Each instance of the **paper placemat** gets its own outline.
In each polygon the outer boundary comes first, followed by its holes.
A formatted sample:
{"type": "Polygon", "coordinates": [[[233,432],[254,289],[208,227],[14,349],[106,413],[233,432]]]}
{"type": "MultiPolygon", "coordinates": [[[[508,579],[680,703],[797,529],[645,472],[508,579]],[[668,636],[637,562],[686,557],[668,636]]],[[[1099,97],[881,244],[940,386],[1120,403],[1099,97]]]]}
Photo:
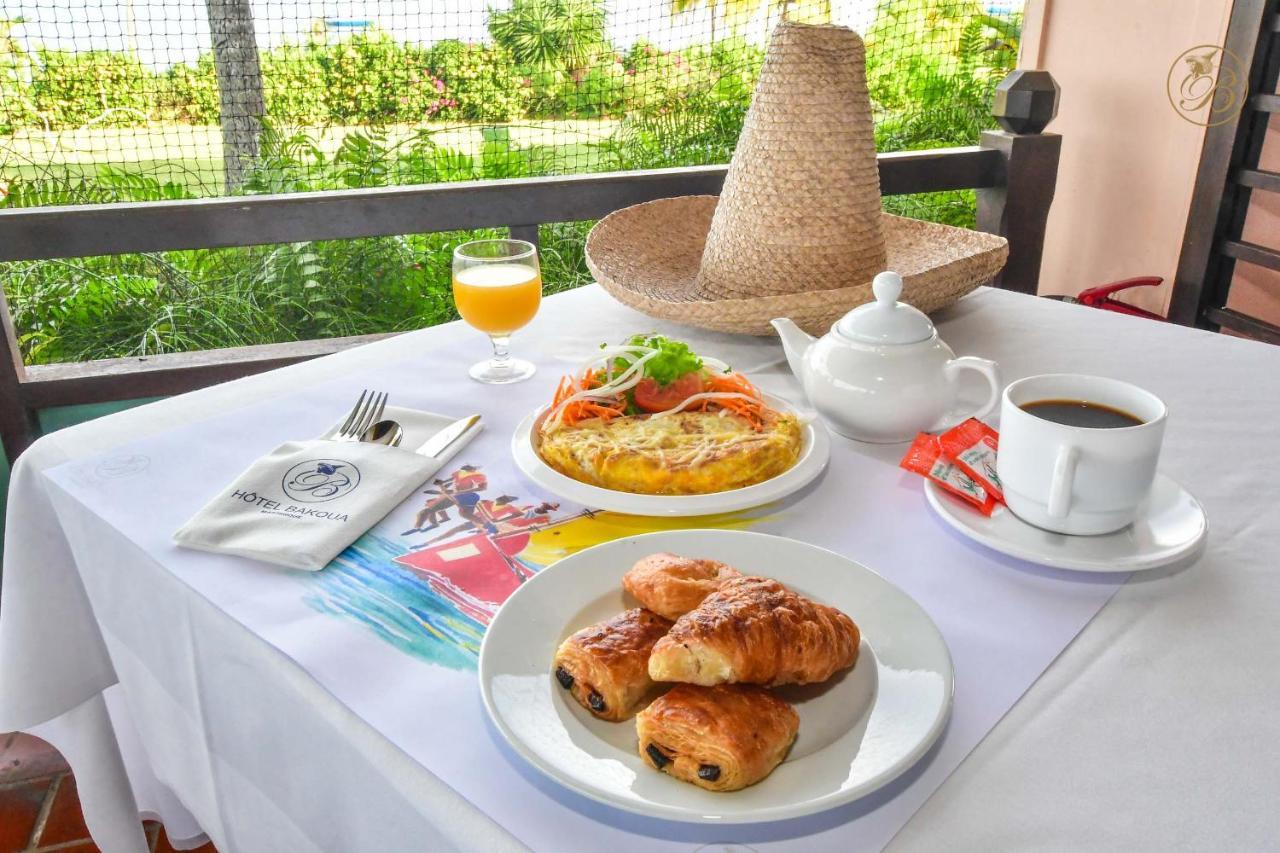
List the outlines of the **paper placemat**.
{"type": "MultiPolygon", "coordinates": [[[[828,473],[793,499],[753,510],[695,519],[648,519],[592,512],[540,492],[515,471],[507,445],[520,418],[547,399],[565,363],[544,357],[537,378],[517,386],[481,387],[466,378],[467,360],[445,347],[408,362],[387,366],[123,446],[103,456],[78,460],[46,472],[52,482],[146,551],[191,587],[304,668],[337,699],[534,850],[687,850],[708,843],[740,843],[759,851],[789,848],[875,850],[884,846],[1124,581],[1038,569],[970,546],[949,532],[928,510],[917,478],[837,437],[828,473]],[[585,800],[540,777],[504,746],[484,718],[474,669],[485,627],[502,600],[525,578],[570,552],[621,536],[687,526],[749,529],[789,536],[838,551],[873,568],[910,594],[931,614],[949,644],[957,673],[953,718],[938,745],[904,777],[868,798],[823,814],[774,824],[742,826],[690,826],[640,818],[585,800]],[[389,390],[398,405],[434,411],[480,411],[487,430],[436,476],[448,479],[448,490],[413,496],[319,573],[289,572],[240,558],[180,550],[168,535],[208,498],[207,482],[226,482],[251,459],[291,436],[315,434],[364,387],[389,390]],[[464,507],[444,493],[466,489],[478,498],[464,507]],[[423,363],[431,363],[430,382],[423,382],[423,363]]],[[[757,375],[768,390],[795,395],[789,379],[757,375]]]]}

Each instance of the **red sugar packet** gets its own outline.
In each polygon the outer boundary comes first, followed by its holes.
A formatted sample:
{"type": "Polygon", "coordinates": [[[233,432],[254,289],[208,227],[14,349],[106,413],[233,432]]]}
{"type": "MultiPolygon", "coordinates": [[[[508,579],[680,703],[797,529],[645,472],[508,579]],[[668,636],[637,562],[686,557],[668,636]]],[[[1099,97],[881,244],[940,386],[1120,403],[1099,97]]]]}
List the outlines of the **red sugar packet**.
{"type": "Polygon", "coordinates": [[[939,437],[922,432],[916,438],[900,463],[900,467],[932,480],[944,489],[970,504],[984,515],[990,516],[996,505],[996,499],[974,480],[942,455],[939,437]]]}
{"type": "Polygon", "coordinates": [[[941,453],[954,463],[965,473],[999,501],[1003,501],[1002,485],[997,474],[996,465],[998,442],[998,433],[988,425],[974,418],[970,418],[939,436],[941,453]]]}

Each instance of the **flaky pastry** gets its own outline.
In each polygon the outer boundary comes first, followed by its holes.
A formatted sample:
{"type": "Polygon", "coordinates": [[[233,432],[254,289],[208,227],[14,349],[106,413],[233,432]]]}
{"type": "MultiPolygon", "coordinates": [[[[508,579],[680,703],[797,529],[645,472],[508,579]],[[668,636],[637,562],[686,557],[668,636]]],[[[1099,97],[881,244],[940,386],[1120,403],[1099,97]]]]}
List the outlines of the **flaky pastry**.
{"type": "Polygon", "coordinates": [[[680,617],[665,637],[656,642],[649,660],[649,675],[655,680],[709,685],[725,683],[748,683],[772,686],[821,682],[856,662],[860,638],[859,629],[847,615],[832,607],[819,604],[789,590],[776,580],[760,577],[741,577],[728,580],[693,610],[680,617]]]}
{"type": "Polygon", "coordinates": [[[673,622],[642,608],[634,608],[577,632],[563,642],[555,655],[554,678],[585,708],[599,718],[616,722],[630,717],[656,686],[648,674],[648,658],[655,643],[670,629],[673,622]]]}
{"type": "Polygon", "coordinates": [[[764,779],[780,764],[797,736],[800,718],[788,703],[759,687],[747,685],[722,685],[707,687],[682,684],[671,689],[638,714],[636,723],[640,756],[653,767],[680,779],[711,791],[735,791],[764,779]]]}
{"type": "Polygon", "coordinates": [[[644,607],[673,621],[698,606],[709,594],[717,590],[725,580],[742,576],[739,572],[726,564],[715,560],[690,558],[664,552],[650,555],[641,559],[623,575],[622,586],[644,607]]]}

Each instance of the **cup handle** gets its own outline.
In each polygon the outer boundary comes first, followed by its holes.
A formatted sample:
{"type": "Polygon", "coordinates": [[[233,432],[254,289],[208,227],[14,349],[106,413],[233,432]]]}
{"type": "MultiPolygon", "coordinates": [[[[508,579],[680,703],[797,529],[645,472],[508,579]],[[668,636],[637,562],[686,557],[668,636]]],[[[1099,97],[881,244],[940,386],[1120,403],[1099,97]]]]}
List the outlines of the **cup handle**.
{"type": "Polygon", "coordinates": [[[1054,466],[1046,511],[1049,517],[1059,519],[1067,517],[1070,508],[1073,483],[1080,452],[1078,447],[1062,445],[1058,450],[1054,466]]]}
{"type": "Polygon", "coordinates": [[[971,417],[981,419],[992,413],[1000,403],[1002,386],[997,362],[972,356],[965,356],[949,360],[943,367],[944,373],[953,391],[957,391],[961,372],[967,369],[977,371],[987,380],[990,392],[984,403],[972,412],[967,413],[954,410],[947,412],[928,431],[934,432],[947,430],[971,417]]]}

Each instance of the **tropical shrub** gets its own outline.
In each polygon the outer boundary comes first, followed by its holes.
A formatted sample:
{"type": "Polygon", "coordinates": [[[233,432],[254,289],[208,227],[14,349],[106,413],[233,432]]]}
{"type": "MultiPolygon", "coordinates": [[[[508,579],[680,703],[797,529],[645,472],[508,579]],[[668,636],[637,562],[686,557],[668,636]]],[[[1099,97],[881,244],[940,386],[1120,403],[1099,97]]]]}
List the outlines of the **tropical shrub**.
{"type": "Polygon", "coordinates": [[[675,103],[696,93],[704,93],[711,87],[713,75],[707,52],[692,50],[687,53],[663,51],[646,42],[639,42],[624,56],[623,65],[628,79],[626,89],[626,102],[629,107],[642,112],[672,108],[675,103]]]}
{"type": "Polygon", "coordinates": [[[976,143],[981,130],[995,125],[989,113],[994,86],[1012,68],[1016,58],[1021,21],[1020,16],[998,17],[985,13],[978,0],[923,0],[910,4],[882,3],[873,26],[866,33],[868,86],[877,122],[877,145],[882,150],[900,150],[976,143]]]}
{"type": "Polygon", "coordinates": [[[32,78],[32,62],[19,43],[11,34],[11,28],[15,22],[0,17],[0,133],[10,133],[19,128],[39,124],[40,120],[32,96],[31,88],[32,78]]]}
{"type": "Polygon", "coordinates": [[[331,119],[329,107],[329,88],[325,67],[321,60],[323,49],[311,44],[302,46],[284,45],[260,55],[260,64],[263,77],[264,98],[267,115],[278,121],[296,125],[327,125],[331,119]]]}
{"type": "Polygon", "coordinates": [[[616,60],[593,65],[578,78],[566,76],[561,83],[562,108],[558,115],[586,118],[595,118],[621,115],[629,105],[627,97],[631,88],[628,84],[629,78],[621,61],[616,60]]]}
{"type": "Polygon", "coordinates": [[[465,44],[456,40],[445,40],[435,44],[426,52],[423,65],[433,78],[444,83],[439,95],[452,102],[439,111],[440,115],[482,122],[507,122],[523,116],[529,99],[529,90],[508,52],[502,47],[493,45],[465,44]]]}
{"type": "Polygon", "coordinates": [[[212,53],[205,53],[200,56],[194,65],[177,64],[166,73],[160,91],[160,108],[165,118],[196,125],[218,124],[220,114],[220,95],[212,53]]]}
{"type": "Polygon", "coordinates": [[[79,127],[88,124],[136,124],[150,119],[157,105],[158,84],[155,76],[133,56],[115,51],[72,52],[63,50],[40,50],[37,55],[31,88],[31,98],[36,111],[45,117],[55,127],[79,127]]]}
{"type": "Polygon", "coordinates": [[[382,124],[397,120],[401,114],[401,99],[418,92],[421,88],[411,85],[415,75],[419,80],[427,67],[426,51],[394,40],[385,32],[375,31],[368,33],[361,33],[314,52],[316,65],[320,72],[328,115],[331,121],[342,123],[382,124]]]}

